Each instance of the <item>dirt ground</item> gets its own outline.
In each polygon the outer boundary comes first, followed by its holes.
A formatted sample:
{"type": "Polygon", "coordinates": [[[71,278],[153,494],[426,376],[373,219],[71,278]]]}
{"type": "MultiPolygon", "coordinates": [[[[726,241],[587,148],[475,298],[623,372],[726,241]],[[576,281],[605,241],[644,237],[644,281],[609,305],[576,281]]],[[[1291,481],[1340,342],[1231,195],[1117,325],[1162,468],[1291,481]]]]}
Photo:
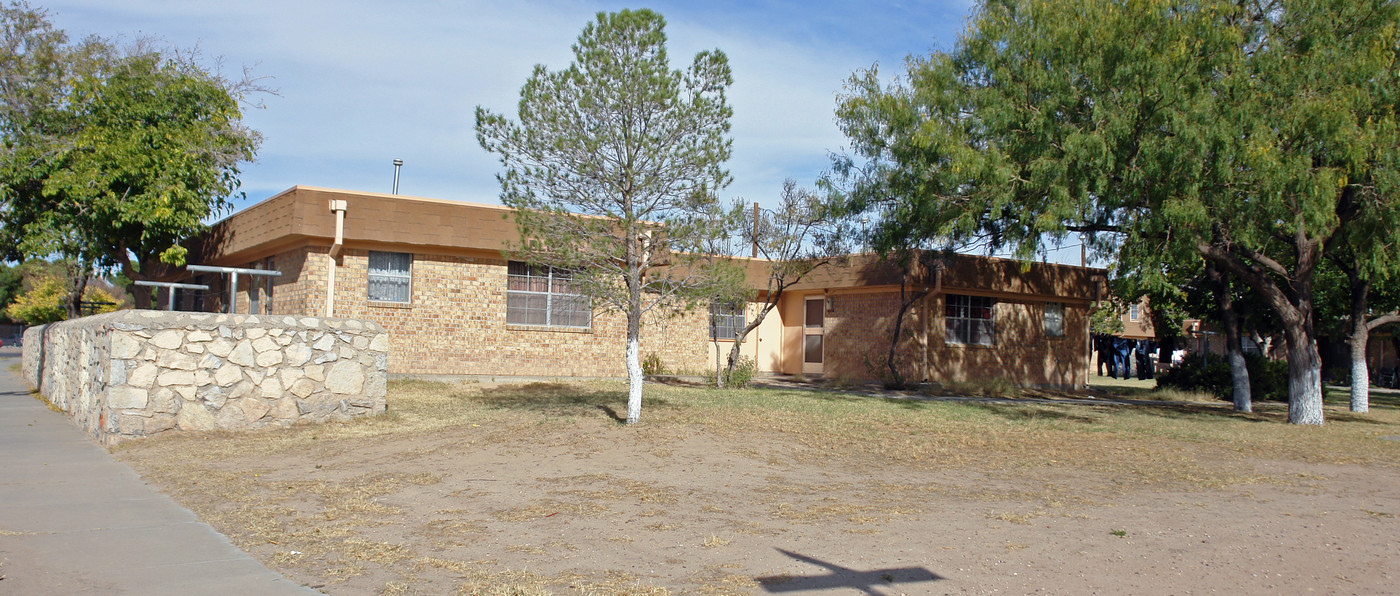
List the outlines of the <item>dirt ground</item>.
{"type": "MultiPolygon", "coordinates": [[[[863,452],[844,454],[839,444],[818,448],[780,432],[711,432],[703,426],[623,427],[601,412],[597,416],[495,420],[411,433],[387,433],[357,438],[304,428],[310,447],[231,452],[196,436],[157,441],[118,450],[117,455],[181,500],[259,559],[294,580],[331,594],[992,594],[1400,594],[1400,470],[1396,466],[1303,463],[1256,452],[1227,462],[1223,482],[1154,482],[1070,463],[980,470],[890,460],[863,452]],[[158,455],[175,450],[196,454],[209,450],[200,467],[161,462],[158,455]],[[230,498],[214,499],[200,485],[216,486],[230,498]]],[[[1205,457],[1173,445],[1172,458],[1205,457]]]]}

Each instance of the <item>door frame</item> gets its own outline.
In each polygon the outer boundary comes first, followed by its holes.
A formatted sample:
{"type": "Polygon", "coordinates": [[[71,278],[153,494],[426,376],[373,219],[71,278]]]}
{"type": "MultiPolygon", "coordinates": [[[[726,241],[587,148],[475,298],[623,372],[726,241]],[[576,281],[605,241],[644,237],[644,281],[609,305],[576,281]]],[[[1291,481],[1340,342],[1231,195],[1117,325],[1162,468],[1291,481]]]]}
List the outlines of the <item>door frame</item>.
{"type": "Polygon", "coordinates": [[[824,359],[825,345],[824,336],[825,304],[826,297],[822,295],[804,296],[803,307],[802,336],[801,350],[802,374],[822,374],[824,370],[824,359]],[[806,347],[809,335],[821,337],[822,350],[819,355],[820,361],[813,363],[807,362],[807,352],[806,347]],[[809,310],[808,305],[814,301],[818,302],[822,321],[820,326],[813,327],[809,325],[808,316],[809,310]]]}

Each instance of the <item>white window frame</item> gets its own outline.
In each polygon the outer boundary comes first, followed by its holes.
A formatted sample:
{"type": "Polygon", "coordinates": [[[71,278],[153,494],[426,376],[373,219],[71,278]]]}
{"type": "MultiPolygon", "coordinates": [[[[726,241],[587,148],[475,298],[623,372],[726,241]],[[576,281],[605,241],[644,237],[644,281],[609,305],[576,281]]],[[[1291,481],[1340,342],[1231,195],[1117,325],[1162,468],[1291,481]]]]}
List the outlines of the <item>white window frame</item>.
{"type": "Polygon", "coordinates": [[[710,319],[710,340],[734,341],[747,324],[746,304],[742,303],[734,304],[726,304],[719,302],[711,302],[709,307],[710,319]]]}
{"type": "Polygon", "coordinates": [[[517,261],[509,261],[507,267],[507,301],[506,310],[507,324],[537,327],[548,327],[578,329],[591,329],[592,310],[585,295],[579,293],[559,291],[558,286],[572,281],[572,276],[565,271],[544,265],[533,265],[517,261]],[[544,298],[544,305],[545,320],[544,324],[519,321],[513,321],[512,317],[520,317],[518,313],[542,309],[532,309],[514,310],[511,305],[511,296],[544,298]],[[569,311],[575,314],[582,313],[586,315],[581,324],[573,321],[560,322],[555,320],[555,310],[559,300],[582,301],[584,309],[580,311],[569,311]],[[524,280],[527,287],[535,280],[544,282],[544,290],[511,289],[512,282],[524,280]],[[512,272],[523,268],[525,273],[512,272]]]}
{"type": "Polygon", "coordinates": [[[945,296],[945,341],[950,344],[974,346],[995,346],[995,311],[996,301],[991,297],[950,294],[945,296]],[[981,327],[984,321],[987,328],[986,341],[976,341],[977,337],[973,330],[974,326],[981,327]],[[980,316],[980,312],[985,310],[987,317],[980,316]]]}
{"type": "Polygon", "coordinates": [[[1044,332],[1047,337],[1063,337],[1065,334],[1065,324],[1064,303],[1060,302],[1047,302],[1044,306],[1044,332]]]}
{"type": "MultiPolygon", "coordinates": [[[[366,292],[367,300],[371,302],[405,304],[411,303],[413,293],[412,282],[413,254],[388,251],[369,251],[367,258],[367,285],[366,292]],[[374,285],[376,281],[402,284],[406,291],[403,299],[389,299],[378,297],[373,293],[374,285]],[[401,272],[395,269],[375,269],[373,265],[377,255],[404,256],[407,261],[406,268],[401,272]]],[[[390,262],[391,268],[394,263],[390,262]]]]}

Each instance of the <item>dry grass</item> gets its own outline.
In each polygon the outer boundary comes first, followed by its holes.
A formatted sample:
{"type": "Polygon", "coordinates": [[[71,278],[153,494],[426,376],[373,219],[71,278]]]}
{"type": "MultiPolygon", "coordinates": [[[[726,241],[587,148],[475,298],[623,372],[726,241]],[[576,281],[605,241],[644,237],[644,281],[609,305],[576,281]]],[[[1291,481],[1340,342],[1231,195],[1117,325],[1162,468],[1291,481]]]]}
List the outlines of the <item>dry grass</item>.
{"type": "MultiPolygon", "coordinates": [[[[1257,459],[1367,465],[1400,464],[1400,442],[1378,440],[1400,434],[1400,409],[1382,400],[1366,415],[1349,414],[1329,401],[1326,427],[1290,427],[1283,404],[1259,403],[1254,414],[1239,414],[1204,396],[1161,394],[1162,406],[1116,406],[1090,401],[1105,394],[1066,395],[1016,391],[1015,396],[1060,399],[1056,403],[882,399],[831,391],[731,390],[649,385],[641,424],[623,430],[614,418],[625,409],[625,387],[616,383],[506,385],[397,382],[390,384],[389,416],[244,434],[174,435],[120,445],[117,454],[258,558],[310,585],[369,585],[386,594],[440,591],[445,577],[459,594],[669,594],[668,590],[618,572],[541,571],[510,558],[559,559],[591,548],[575,536],[513,536],[564,519],[586,522],[624,516],[636,525],[591,536],[606,548],[637,548],[655,532],[722,555],[743,539],[780,535],[794,526],[833,526],[851,534],[874,534],[897,524],[900,517],[929,513],[931,504],[953,500],[987,503],[987,518],[1018,525],[1110,501],[1117,493],[1145,489],[1207,490],[1228,485],[1269,483],[1303,487],[1323,480],[1256,470],[1257,459]],[[454,468],[446,454],[493,451],[526,463],[540,449],[581,457],[603,457],[617,448],[621,436],[648,466],[671,470],[663,481],[626,472],[541,476],[522,471],[507,488],[484,471],[454,468]],[[724,446],[730,456],[774,471],[749,488],[732,487],[722,498],[681,487],[699,456],[686,441],[693,438],[724,446]],[[819,470],[860,470],[871,477],[895,480],[858,483],[824,479],[819,470]],[[530,490],[502,503],[488,500],[523,488],[530,490]],[[803,463],[803,476],[780,473],[794,462],[803,463]],[[740,503],[758,512],[750,518],[728,505],[740,503]],[[496,544],[493,554],[479,555],[481,543],[496,544]],[[423,512],[414,502],[434,503],[423,512]],[[920,482],[898,480],[916,474],[920,482]]],[[[687,591],[708,594],[752,592],[754,580],[717,568],[689,577],[687,591]]],[[[1123,387],[1127,397],[1144,400],[1149,392],[1123,387]]],[[[973,388],[977,391],[1007,393],[1004,387],[973,388]]]]}
{"type": "Polygon", "coordinates": [[[733,541],[712,534],[705,539],[701,545],[705,548],[716,548],[726,546],[733,541]]]}

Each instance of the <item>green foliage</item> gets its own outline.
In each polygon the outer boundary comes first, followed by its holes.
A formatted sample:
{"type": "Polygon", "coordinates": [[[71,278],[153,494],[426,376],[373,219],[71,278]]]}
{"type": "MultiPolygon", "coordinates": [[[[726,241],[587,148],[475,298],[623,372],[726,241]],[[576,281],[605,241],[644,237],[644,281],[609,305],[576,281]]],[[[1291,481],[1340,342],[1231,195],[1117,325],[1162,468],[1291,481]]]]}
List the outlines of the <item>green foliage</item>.
{"type": "Polygon", "coordinates": [[[566,69],[554,72],[538,65],[521,91],[518,123],[480,107],[476,111],[476,135],[483,148],[499,155],[505,171],[499,175],[502,203],[518,210],[513,214],[524,241],[516,250],[522,259],[572,270],[577,287],[606,307],[631,314],[703,286],[696,267],[657,268],[657,258],[666,252],[676,265],[695,263],[705,242],[729,231],[711,224],[724,218],[714,193],[728,184],[730,178],[722,163],[730,156],[729,119],[732,113],[726,102],[726,89],[732,81],[726,56],[717,50],[698,53],[688,71],[671,70],[665,48],[664,19],[650,10],[601,13],[586,27],[574,47],[575,61],[566,69]]]}
{"type": "MultiPolygon", "coordinates": [[[[1224,401],[1233,401],[1234,390],[1232,374],[1227,359],[1212,355],[1204,358],[1198,355],[1188,355],[1181,363],[1157,378],[1157,388],[1162,389],[1176,389],[1185,391],[1209,393],[1224,401]]],[[[1286,362],[1270,360],[1256,354],[1245,354],[1246,367],[1249,373],[1251,397],[1255,400],[1287,401],[1288,397],[1288,367],[1286,362]]]]}
{"type": "Polygon", "coordinates": [[[644,9],[600,14],[586,26],[573,47],[574,62],[561,71],[537,65],[521,91],[518,123],[479,106],[476,111],[476,137],[484,149],[501,157],[501,202],[510,208],[523,241],[512,251],[520,260],[571,270],[573,287],[604,309],[619,311],[626,317],[630,389],[627,422],[636,422],[640,412],[642,379],[635,375],[643,314],[695,305],[714,289],[705,277],[703,248],[731,232],[716,193],[731,181],[723,165],[731,153],[726,93],[732,78],[726,55],[717,50],[699,52],[686,72],[670,69],[662,16],[644,9]]]}
{"type": "Polygon", "coordinates": [[[648,354],[642,361],[641,366],[645,375],[660,375],[666,373],[666,369],[660,356],[654,352],[648,354]]]}
{"type": "Polygon", "coordinates": [[[116,296],[111,292],[103,288],[93,286],[89,286],[86,290],[82,300],[100,304],[93,310],[92,314],[102,314],[116,311],[124,307],[124,301],[116,296]]]}
{"type": "Polygon", "coordinates": [[[10,265],[0,264],[0,312],[3,312],[23,290],[23,275],[19,268],[10,265]]]}
{"type": "Polygon", "coordinates": [[[31,283],[25,292],[19,295],[6,309],[6,314],[13,320],[29,325],[38,325],[61,321],[67,318],[68,312],[64,304],[64,299],[68,290],[60,279],[50,276],[44,276],[31,283]]]}
{"type": "Polygon", "coordinates": [[[198,65],[196,54],[154,50],[144,39],[124,48],[94,37],[71,45],[62,31],[54,30],[43,11],[17,4],[0,10],[5,38],[0,46],[0,79],[21,86],[22,92],[0,96],[0,132],[7,150],[0,154],[0,237],[7,258],[58,255],[75,263],[75,270],[86,276],[96,269],[128,266],[130,253],[141,263],[179,262],[182,250],[172,247],[204,229],[204,220],[232,205],[229,198],[238,188],[239,163],[251,160],[261,137],[242,123],[241,99],[258,88],[250,80],[231,81],[198,65]]]}
{"type": "Polygon", "coordinates": [[[1102,301],[1097,303],[1091,313],[1091,329],[1092,333],[1111,334],[1121,333],[1124,328],[1120,311],[1115,303],[1111,301],[1102,301]]]}
{"type": "MultiPolygon", "coordinates": [[[[841,207],[848,213],[874,212],[879,225],[872,235],[876,246],[979,243],[1030,258],[1071,234],[1083,234],[1096,253],[1115,262],[1114,276],[1131,279],[1142,292],[1168,294],[1206,258],[1259,293],[1290,336],[1289,359],[1298,371],[1316,372],[1318,364],[1312,333],[1313,277],[1324,251],[1340,246],[1392,247],[1400,245],[1400,77],[1400,3],[1386,0],[1285,0],[1263,4],[1208,0],[984,0],[953,51],[909,60],[907,78],[885,87],[874,69],[853,75],[836,114],[856,156],[837,159],[831,183],[845,190],[841,207]]],[[[1295,387],[1290,422],[1322,423],[1320,386],[1295,387]]],[[[1379,274],[1400,268],[1400,250],[1353,250],[1356,266],[1379,274]]]]}
{"type": "Polygon", "coordinates": [[[727,388],[740,389],[748,387],[751,383],[757,372],[757,366],[753,359],[746,356],[741,356],[733,367],[721,372],[724,381],[723,386],[727,388]]]}

